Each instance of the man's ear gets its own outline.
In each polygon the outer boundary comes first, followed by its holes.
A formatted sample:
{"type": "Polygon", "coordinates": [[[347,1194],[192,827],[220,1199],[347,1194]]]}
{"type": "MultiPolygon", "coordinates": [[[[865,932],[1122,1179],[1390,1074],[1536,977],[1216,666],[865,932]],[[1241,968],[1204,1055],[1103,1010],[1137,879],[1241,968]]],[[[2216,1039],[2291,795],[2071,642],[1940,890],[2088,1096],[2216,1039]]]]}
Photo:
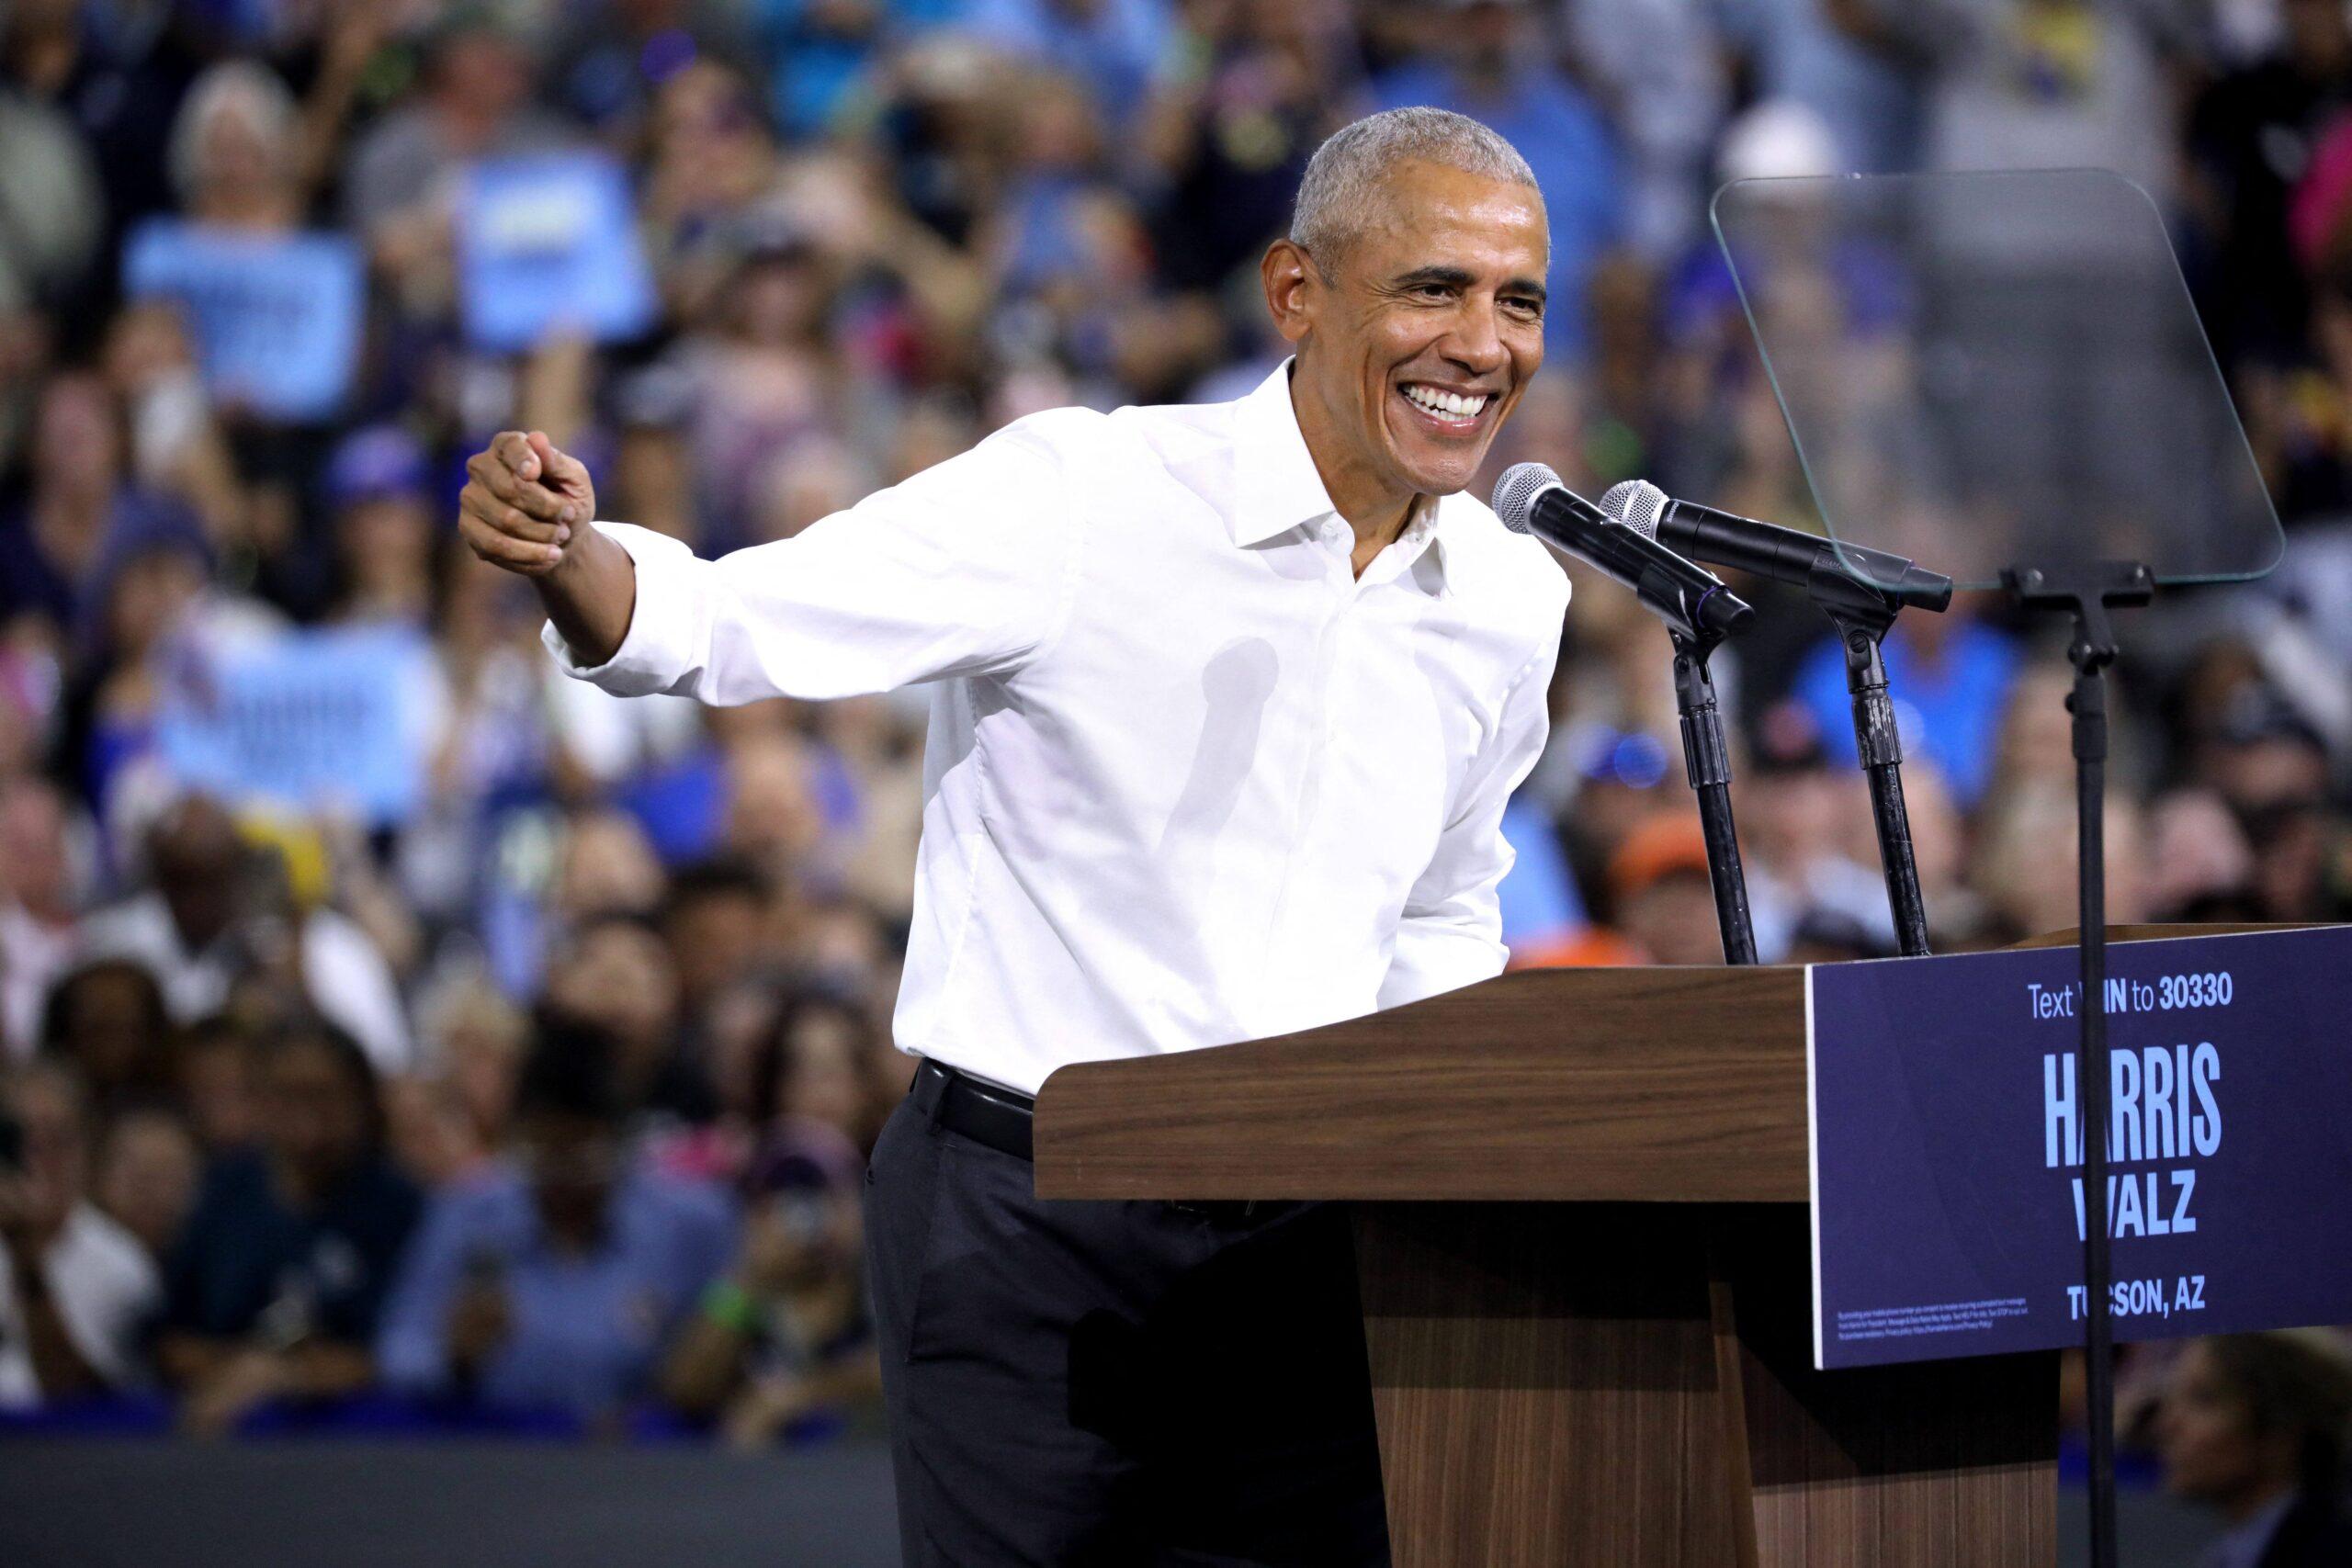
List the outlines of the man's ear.
{"type": "Polygon", "coordinates": [[[1296,344],[1308,334],[1329,288],[1316,262],[1294,241],[1284,238],[1274,241],[1261,260],[1261,281],[1270,314],[1278,332],[1289,343],[1296,344]]]}

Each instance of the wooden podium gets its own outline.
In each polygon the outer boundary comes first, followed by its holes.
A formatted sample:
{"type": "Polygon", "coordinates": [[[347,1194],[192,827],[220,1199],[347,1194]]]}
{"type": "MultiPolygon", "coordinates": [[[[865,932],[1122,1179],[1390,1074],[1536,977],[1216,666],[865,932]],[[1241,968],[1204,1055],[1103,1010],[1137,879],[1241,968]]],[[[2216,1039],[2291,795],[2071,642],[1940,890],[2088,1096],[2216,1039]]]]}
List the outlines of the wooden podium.
{"type": "Polygon", "coordinates": [[[1652,968],[1526,971],[1342,1024],[1203,1052],[1064,1067],[1045,1084],[1036,1116],[1036,1189],[1043,1198],[1334,1200],[1353,1203],[1364,1329],[1397,1568],[1779,1568],[2048,1565],[2055,1561],[2056,1355],[2042,1353],[1821,1374],[1811,1370],[1805,990],[1801,968],[1652,968]]]}

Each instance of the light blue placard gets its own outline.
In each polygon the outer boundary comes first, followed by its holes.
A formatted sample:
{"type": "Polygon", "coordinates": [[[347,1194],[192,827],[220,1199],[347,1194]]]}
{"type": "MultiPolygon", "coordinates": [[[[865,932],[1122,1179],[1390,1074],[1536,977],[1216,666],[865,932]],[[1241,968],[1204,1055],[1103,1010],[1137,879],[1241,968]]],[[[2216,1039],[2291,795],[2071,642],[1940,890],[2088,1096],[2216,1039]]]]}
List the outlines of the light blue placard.
{"type": "Polygon", "coordinates": [[[351,382],[359,349],[364,307],[364,275],[360,252],[347,237],[325,234],[251,235],[175,220],[153,220],[141,226],[124,249],[124,284],[132,297],[169,299],[179,306],[191,335],[204,379],[212,395],[279,421],[314,423],[339,412],[351,382]]]}
{"type": "Polygon", "coordinates": [[[433,674],[429,647],[422,635],[407,627],[293,631],[182,661],[166,675],[157,733],[164,761],[180,780],[239,800],[261,800],[301,809],[343,808],[379,827],[406,821],[422,805],[424,793],[433,674]]]}
{"type": "Polygon", "coordinates": [[[526,352],[554,330],[577,331],[598,342],[629,338],[650,328],[659,308],[650,274],[639,243],[627,180],[619,164],[599,152],[563,152],[479,161],[469,168],[462,183],[456,220],[465,330],[476,347],[497,353],[526,352]]]}

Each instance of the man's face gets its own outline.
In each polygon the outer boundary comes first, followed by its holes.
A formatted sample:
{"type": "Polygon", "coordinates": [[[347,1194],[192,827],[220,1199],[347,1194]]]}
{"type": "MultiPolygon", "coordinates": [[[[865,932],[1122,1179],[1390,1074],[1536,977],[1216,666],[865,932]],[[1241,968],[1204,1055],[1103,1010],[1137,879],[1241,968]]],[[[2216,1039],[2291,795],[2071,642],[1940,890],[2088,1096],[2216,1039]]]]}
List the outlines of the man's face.
{"type": "Polygon", "coordinates": [[[548,1108],[523,1117],[517,1130],[517,1156],[530,1180],[535,1201],[544,1223],[557,1231],[576,1235],[600,1227],[622,1165],[622,1145],[614,1129],[594,1117],[548,1108]]]}
{"type": "Polygon", "coordinates": [[[1295,389],[1302,403],[1302,423],[1337,443],[1340,450],[1316,453],[1335,492],[1374,483],[1384,496],[1454,492],[1471,482],[1498,430],[1541,365],[1548,241],[1540,197],[1530,187],[1414,161],[1392,170],[1383,200],[1366,215],[1342,255],[1308,262],[1296,311],[1280,323],[1300,350],[1295,389]]]}

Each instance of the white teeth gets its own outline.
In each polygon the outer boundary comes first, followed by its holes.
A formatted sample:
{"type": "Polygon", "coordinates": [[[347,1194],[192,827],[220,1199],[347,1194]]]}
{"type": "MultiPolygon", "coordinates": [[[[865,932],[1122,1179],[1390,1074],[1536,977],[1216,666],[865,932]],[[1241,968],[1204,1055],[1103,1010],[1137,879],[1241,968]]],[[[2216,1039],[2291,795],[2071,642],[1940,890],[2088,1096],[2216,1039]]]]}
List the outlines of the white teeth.
{"type": "Polygon", "coordinates": [[[1405,395],[1419,405],[1431,412],[1459,418],[1474,417],[1482,411],[1487,400],[1486,394],[1467,396],[1416,385],[1404,388],[1405,395]]]}

